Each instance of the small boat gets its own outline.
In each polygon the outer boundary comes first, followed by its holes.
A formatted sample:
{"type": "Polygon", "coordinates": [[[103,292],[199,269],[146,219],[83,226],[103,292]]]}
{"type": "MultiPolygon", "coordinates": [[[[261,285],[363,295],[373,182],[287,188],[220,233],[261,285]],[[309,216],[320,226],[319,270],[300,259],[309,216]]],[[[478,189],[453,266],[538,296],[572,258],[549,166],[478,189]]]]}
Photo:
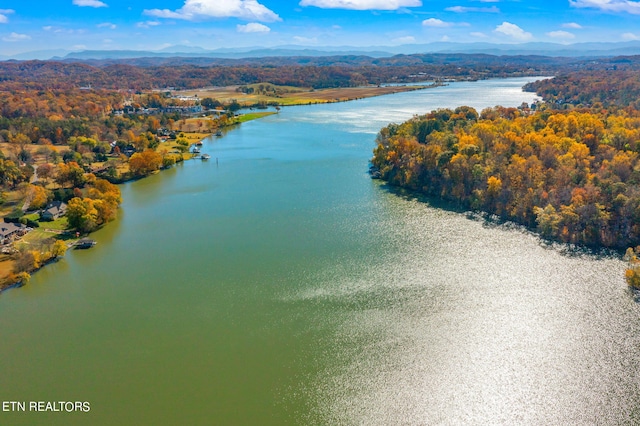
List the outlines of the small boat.
{"type": "Polygon", "coordinates": [[[82,238],[75,243],[75,248],[78,249],[87,249],[92,247],[96,245],[96,241],[88,238],[82,238]]]}
{"type": "Polygon", "coordinates": [[[201,141],[199,141],[194,144],[197,146],[202,146],[203,144],[203,142],[201,141]]]}
{"type": "Polygon", "coordinates": [[[215,136],[219,137],[223,136],[222,132],[220,131],[219,131],[215,133],[215,136]]]}
{"type": "Polygon", "coordinates": [[[202,160],[207,160],[211,158],[212,157],[208,154],[202,154],[201,157],[202,160]]]}
{"type": "Polygon", "coordinates": [[[192,152],[198,154],[196,153],[200,153],[200,148],[196,146],[196,147],[193,148],[192,152]]]}

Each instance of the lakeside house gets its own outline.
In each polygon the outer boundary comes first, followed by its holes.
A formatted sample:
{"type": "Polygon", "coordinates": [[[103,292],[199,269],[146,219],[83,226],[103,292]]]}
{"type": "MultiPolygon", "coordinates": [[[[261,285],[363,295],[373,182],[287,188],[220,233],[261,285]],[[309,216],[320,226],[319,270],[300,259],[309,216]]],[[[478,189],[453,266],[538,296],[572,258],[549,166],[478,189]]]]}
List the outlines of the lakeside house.
{"type": "Polygon", "coordinates": [[[0,225],[0,244],[5,245],[10,243],[29,232],[30,228],[28,228],[24,225],[19,223],[10,223],[2,222],[0,225]]]}
{"type": "Polygon", "coordinates": [[[65,215],[67,211],[67,204],[61,201],[55,201],[48,205],[46,209],[41,212],[40,215],[41,220],[50,221],[55,220],[65,215]]]}

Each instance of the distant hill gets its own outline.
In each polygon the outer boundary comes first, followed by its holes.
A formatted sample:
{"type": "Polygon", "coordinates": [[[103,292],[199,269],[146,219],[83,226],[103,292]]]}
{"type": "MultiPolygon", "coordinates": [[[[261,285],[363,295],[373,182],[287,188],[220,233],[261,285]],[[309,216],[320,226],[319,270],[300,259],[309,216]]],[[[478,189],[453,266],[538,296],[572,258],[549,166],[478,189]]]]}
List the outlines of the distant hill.
{"type": "Polygon", "coordinates": [[[530,55],[561,57],[607,57],[623,55],[640,55],[640,41],[630,41],[626,42],[599,42],[566,44],[535,42],[515,44],[469,43],[439,42],[424,44],[411,44],[395,46],[369,46],[365,47],[343,46],[319,46],[309,47],[293,45],[286,45],[274,47],[254,47],[207,49],[197,46],[176,45],[153,51],[123,50],[88,50],[72,52],[67,50],[56,50],[28,52],[20,54],[0,56],[0,59],[10,59],[23,60],[38,59],[45,60],[49,59],[64,60],[68,59],[93,60],[144,58],[195,57],[206,58],[237,59],[263,57],[301,56],[310,57],[361,55],[378,58],[389,57],[400,54],[408,55],[415,54],[444,53],[487,54],[499,56],[530,55]]]}

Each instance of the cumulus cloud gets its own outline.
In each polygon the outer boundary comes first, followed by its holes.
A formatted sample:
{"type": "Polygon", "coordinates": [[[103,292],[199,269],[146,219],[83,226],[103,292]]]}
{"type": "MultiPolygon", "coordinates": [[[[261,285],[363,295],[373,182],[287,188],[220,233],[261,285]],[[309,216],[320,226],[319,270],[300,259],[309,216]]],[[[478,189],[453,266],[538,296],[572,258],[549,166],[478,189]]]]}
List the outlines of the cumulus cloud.
{"type": "Polygon", "coordinates": [[[489,37],[485,34],[481,32],[472,32],[469,34],[473,37],[478,38],[486,38],[489,37]]]}
{"type": "Polygon", "coordinates": [[[112,23],[106,22],[97,25],[98,28],[103,28],[116,29],[117,27],[118,26],[112,23]]]}
{"type": "Polygon", "coordinates": [[[28,35],[24,34],[20,34],[13,32],[8,36],[2,37],[2,40],[6,42],[16,42],[29,40],[32,38],[28,35]]]}
{"type": "Polygon", "coordinates": [[[156,21],[147,21],[143,22],[139,22],[135,25],[139,28],[146,28],[144,29],[150,28],[154,26],[159,26],[160,24],[160,22],[156,21]]]}
{"type": "Polygon", "coordinates": [[[9,20],[7,15],[14,13],[14,10],[10,9],[0,9],[0,23],[8,23],[9,20]]]}
{"type": "Polygon", "coordinates": [[[436,18],[430,18],[428,19],[422,21],[422,26],[443,28],[453,26],[454,24],[450,22],[446,22],[436,18]]]}
{"type": "Polygon", "coordinates": [[[508,22],[504,22],[495,28],[494,32],[507,36],[517,41],[525,41],[529,40],[533,38],[532,34],[523,30],[523,29],[516,25],[508,22]]]}
{"type": "Polygon", "coordinates": [[[266,33],[272,31],[269,27],[259,23],[249,23],[245,25],[237,25],[237,31],[243,33],[266,33]]]}
{"type": "Polygon", "coordinates": [[[578,29],[582,29],[583,28],[580,24],[573,22],[569,22],[571,23],[565,23],[561,26],[564,28],[578,29]]]}
{"type": "Polygon", "coordinates": [[[108,7],[108,5],[101,1],[97,0],[73,0],[72,3],[77,6],[84,7],[92,7],[96,8],[103,7],[108,7]]]}
{"type": "Polygon", "coordinates": [[[472,7],[456,6],[448,7],[444,10],[457,13],[468,13],[472,12],[485,13],[500,13],[500,9],[496,6],[486,7],[472,7]]]}
{"type": "Polygon", "coordinates": [[[397,10],[406,7],[417,7],[422,6],[422,0],[300,0],[300,6],[313,6],[325,9],[339,9],[362,10],[397,10]]]}
{"type": "Polygon", "coordinates": [[[183,7],[174,11],[167,9],[156,9],[144,10],[144,14],[160,18],[166,18],[190,20],[198,20],[210,18],[235,18],[268,22],[280,21],[281,19],[277,14],[255,0],[185,0],[183,7]]]}
{"type": "Polygon", "coordinates": [[[624,12],[632,14],[640,14],[640,1],[624,0],[569,0],[570,7],[581,8],[593,8],[611,12],[624,12]]]}
{"type": "Polygon", "coordinates": [[[575,35],[569,32],[560,30],[558,31],[554,31],[548,32],[545,34],[552,38],[565,39],[574,39],[575,35]]]}
{"type": "Polygon", "coordinates": [[[621,35],[621,38],[626,41],[635,41],[640,40],[640,36],[637,35],[633,33],[628,32],[621,35]]]}

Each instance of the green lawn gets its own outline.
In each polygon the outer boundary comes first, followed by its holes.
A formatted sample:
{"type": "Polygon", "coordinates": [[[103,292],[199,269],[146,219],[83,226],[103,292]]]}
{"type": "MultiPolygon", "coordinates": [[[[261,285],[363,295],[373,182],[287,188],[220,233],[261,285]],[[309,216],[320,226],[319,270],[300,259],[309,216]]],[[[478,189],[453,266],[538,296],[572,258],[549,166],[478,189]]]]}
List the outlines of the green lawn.
{"type": "Polygon", "coordinates": [[[53,221],[37,221],[39,218],[38,214],[33,214],[24,216],[28,218],[39,222],[40,228],[49,229],[60,231],[68,230],[69,226],[68,221],[66,216],[60,218],[53,221]],[[31,216],[36,216],[34,217],[31,216]]]}
{"type": "Polygon", "coordinates": [[[263,112],[259,112],[243,114],[236,118],[236,119],[238,123],[242,123],[260,118],[271,115],[276,114],[276,112],[270,111],[267,111],[263,112]]]}
{"type": "Polygon", "coordinates": [[[50,222],[40,222],[40,226],[43,228],[57,230],[61,230],[61,231],[69,229],[69,226],[68,221],[66,216],[61,218],[60,218],[50,222]]]}
{"type": "Polygon", "coordinates": [[[39,247],[44,241],[49,239],[58,237],[58,234],[44,231],[44,230],[40,228],[36,228],[24,236],[19,240],[14,243],[16,247],[26,246],[31,246],[31,249],[39,247]]]}

